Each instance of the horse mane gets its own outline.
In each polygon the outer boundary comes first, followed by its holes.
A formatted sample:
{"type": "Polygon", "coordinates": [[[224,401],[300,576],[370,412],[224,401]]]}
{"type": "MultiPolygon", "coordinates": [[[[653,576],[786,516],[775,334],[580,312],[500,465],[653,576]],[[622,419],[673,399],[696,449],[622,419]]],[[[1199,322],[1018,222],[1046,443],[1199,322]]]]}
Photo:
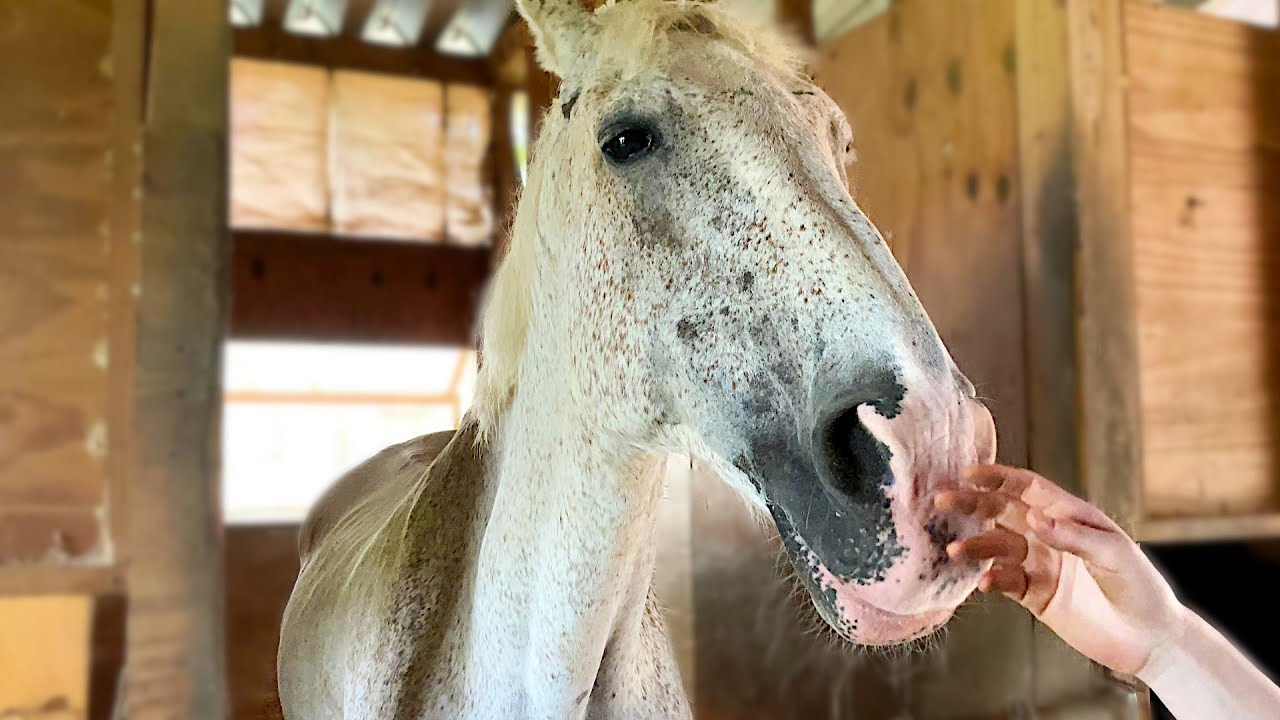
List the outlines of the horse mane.
{"type": "MultiPolygon", "coordinates": [[[[611,0],[594,11],[594,47],[609,50],[566,71],[561,86],[571,88],[623,82],[640,76],[669,57],[671,39],[678,33],[694,33],[724,44],[783,75],[800,77],[805,59],[798,43],[771,25],[715,4],[690,0],[611,0]]],[[[528,334],[537,258],[536,244],[541,239],[537,222],[537,208],[541,187],[541,132],[530,151],[531,163],[510,232],[509,250],[490,283],[481,313],[479,342],[482,353],[482,366],[478,375],[471,414],[479,423],[478,441],[484,442],[496,428],[500,417],[507,410],[517,387],[528,334]]],[[[549,113],[543,122],[557,122],[554,114],[549,113]]]]}

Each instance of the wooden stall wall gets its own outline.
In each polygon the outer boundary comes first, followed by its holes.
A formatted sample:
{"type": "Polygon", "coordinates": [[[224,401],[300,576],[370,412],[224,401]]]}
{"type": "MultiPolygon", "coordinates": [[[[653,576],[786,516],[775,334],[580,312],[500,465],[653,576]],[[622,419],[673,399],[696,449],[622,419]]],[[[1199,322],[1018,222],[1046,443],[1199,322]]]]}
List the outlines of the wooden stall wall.
{"type": "Polygon", "coordinates": [[[1276,283],[1278,226],[1275,197],[1280,169],[1275,145],[1280,128],[1276,98],[1280,80],[1278,32],[1202,15],[1188,9],[1134,0],[1079,0],[1069,4],[1071,136],[1079,225],[1075,306],[1078,316],[1082,482],[1087,493],[1145,542],[1216,540],[1280,536],[1280,467],[1275,448],[1280,435],[1280,340],[1280,284],[1276,283]]]}
{"type": "Polygon", "coordinates": [[[1280,532],[1280,33],[1172,8],[1133,1],[1124,7],[1124,53],[1127,70],[1127,153],[1134,304],[1141,439],[1141,532],[1150,539],[1168,539],[1220,534],[1241,517],[1246,534],[1280,532]]]}

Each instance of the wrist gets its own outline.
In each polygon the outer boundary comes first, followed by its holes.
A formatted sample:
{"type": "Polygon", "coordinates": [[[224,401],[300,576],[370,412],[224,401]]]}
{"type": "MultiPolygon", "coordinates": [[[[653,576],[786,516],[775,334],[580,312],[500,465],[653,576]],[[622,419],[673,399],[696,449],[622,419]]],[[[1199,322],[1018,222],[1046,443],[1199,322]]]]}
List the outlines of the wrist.
{"type": "Polygon", "coordinates": [[[1176,672],[1185,657],[1185,641],[1193,623],[1197,616],[1181,603],[1177,603],[1171,611],[1166,625],[1159,634],[1159,639],[1153,647],[1145,663],[1134,675],[1148,686],[1155,687],[1164,678],[1176,672]]]}

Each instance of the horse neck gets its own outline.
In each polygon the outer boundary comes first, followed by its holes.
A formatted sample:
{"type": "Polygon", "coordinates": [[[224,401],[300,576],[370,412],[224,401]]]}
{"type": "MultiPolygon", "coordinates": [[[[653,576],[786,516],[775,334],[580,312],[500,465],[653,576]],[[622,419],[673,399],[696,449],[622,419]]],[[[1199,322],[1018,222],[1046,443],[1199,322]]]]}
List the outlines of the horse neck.
{"type": "Polygon", "coordinates": [[[521,712],[529,716],[571,716],[592,688],[606,647],[638,631],[653,574],[655,517],[662,490],[661,464],[600,429],[600,418],[593,417],[591,405],[566,406],[565,397],[582,396],[570,391],[562,358],[541,364],[527,357],[523,383],[494,436],[491,480],[496,488],[479,560],[472,649],[489,654],[488,661],[473,664],[487,688],[506,681],[524,689],[521,712]]]}

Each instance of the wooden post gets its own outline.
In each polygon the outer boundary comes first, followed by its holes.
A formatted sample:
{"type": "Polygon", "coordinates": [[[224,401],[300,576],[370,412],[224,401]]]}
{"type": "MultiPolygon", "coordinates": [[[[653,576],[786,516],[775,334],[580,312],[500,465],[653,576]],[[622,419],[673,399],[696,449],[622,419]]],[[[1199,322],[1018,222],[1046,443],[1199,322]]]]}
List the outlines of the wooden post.
{"type": "Polygon", "coordinates": [[[227,712],[224,653],[222,545],[218,490],[221,352],[227,305],[229,246],[227,228],[227,93],[230,35],[223,0],[156,0],[148,3],[150,32],[142,147],[140,266],[136,392],[137,464],[128,492],[129,543],[127,660],[124,705],[127,718],[226,718],[227,712]]]}
{"type": "Polygon", "coordinates": [[[1075,332],[1073,255],[1078,231],[1072,153],[1071,111],[1067,24],[1067,10],[1063,4],[1037,1],[1015,4],[1015,40],[1005,60],[1015,72],[1017,101],[1022,209],[1022,245],[1026,323],[1028,415],[1028,460],[1032,468],[1078,494],[1084,494],[1079,476],[1078,415],[1075,332]]]}
{"type": "MultiPolygon", "coordinates": [[[[1074,257],[1079,225],[1076,220],[1074,155],[1068,21],[1068,9],[1064,4],[1035,2],[1015,4],[1014,44],[1005,60],[1014,71],[1018,101],[1018,127],[1021,194],[1021,219],[1027,360],[1027,445],[1029,466],[1079,495],[1085,495],[1079,463],[1079,402],[1076,398],[1075,286],[1074,257]]],[[[1042,710],[1082,692],[1082,688],[1098,688],[1098,692],[1116,694],[1101,672],[1039,623],[1033,629],[1034,706],[1042,710]]]]}
{"type": "Polygon", "coordinates": [[[1082,484],[1089,497],[1131,531],[1141,514],[1141,407],[1139,399],[1132,246],[1130,231],[1124,83],[1126,75],[1122,43],[1125,0],[1073,0],[1067,7],[1071,101],[1071,150],[1079,209],[1079,247],[1077,259],[1077,301],[1082,412],[1081,449],[1082,484]]]}

